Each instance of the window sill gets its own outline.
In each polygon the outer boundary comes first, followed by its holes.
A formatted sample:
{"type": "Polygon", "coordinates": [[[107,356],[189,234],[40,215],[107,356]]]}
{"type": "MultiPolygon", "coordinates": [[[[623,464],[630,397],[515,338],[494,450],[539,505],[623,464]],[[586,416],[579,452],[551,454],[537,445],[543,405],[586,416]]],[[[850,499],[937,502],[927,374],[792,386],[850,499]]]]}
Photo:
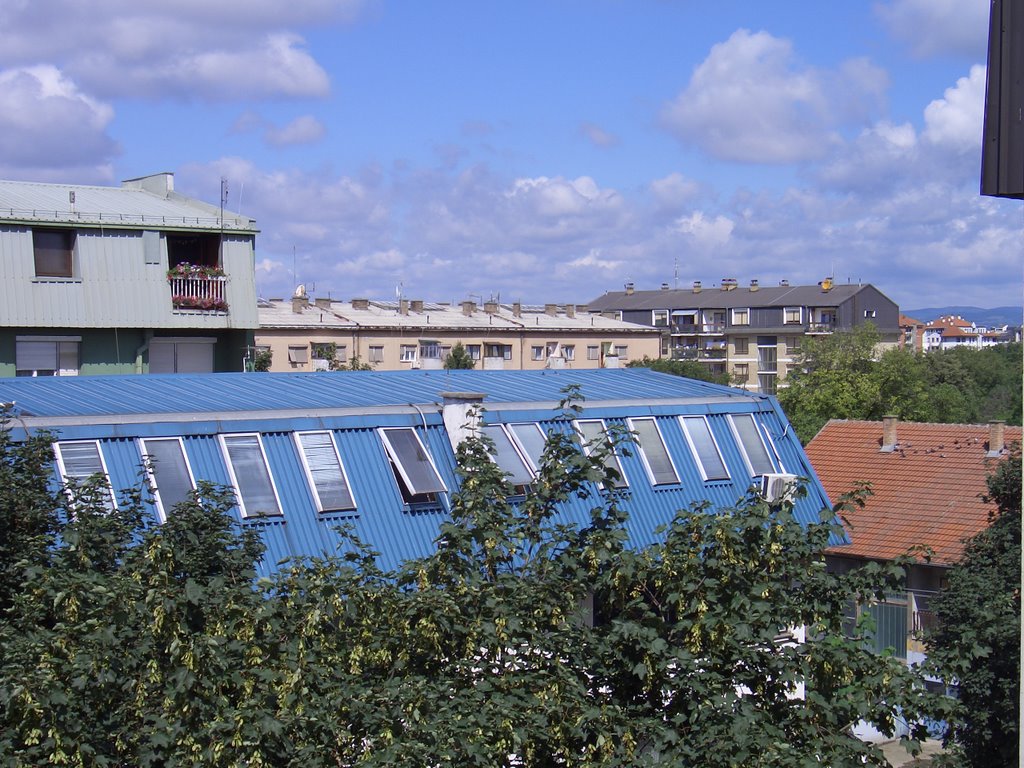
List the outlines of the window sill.
{"type": "Polygon", "coordinates": [[[82,279],[78,277],[44,276],[36,276],[32,278],[32,282],[38,284],[82,284],[82,279]]]}

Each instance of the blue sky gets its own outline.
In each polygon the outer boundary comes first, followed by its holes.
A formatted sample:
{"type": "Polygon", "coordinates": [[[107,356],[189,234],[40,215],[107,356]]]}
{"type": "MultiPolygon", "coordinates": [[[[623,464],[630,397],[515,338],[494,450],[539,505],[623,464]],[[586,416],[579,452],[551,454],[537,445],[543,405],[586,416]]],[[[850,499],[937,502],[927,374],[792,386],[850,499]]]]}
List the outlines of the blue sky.
{"type": "Polygon", "coordinates": [[[0,0],[0,178],[106,184],[158,171],[174,171],[178,191],[216,204],[222,176],[229,181],[228,208],[258,219],[257,280],[263,296],[287,296],[298,281],[317,297],[394,297],[457,300],[472,296],[529,302],[584,302],[632,280],[639,288],[717,284],[720,278],[813,284],[825,277],[874,283],[903,307],[1021,304],[1022,204],[978,195],[988,13],[987,0],[891,0],[873,3],[656,0],[519,0],[512,2],[393,0],[0,0]]]}

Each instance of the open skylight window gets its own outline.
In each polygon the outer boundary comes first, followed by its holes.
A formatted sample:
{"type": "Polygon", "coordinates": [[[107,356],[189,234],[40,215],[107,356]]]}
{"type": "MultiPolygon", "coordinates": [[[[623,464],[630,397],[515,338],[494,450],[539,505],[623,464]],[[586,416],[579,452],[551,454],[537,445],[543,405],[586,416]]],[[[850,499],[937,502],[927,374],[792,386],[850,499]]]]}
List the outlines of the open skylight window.
{"type": "Polygon", "coordinates": [[[384,448],[392,464],[404,498],[407,503],[418,503],[435,501],[435,494],[447,492],[447,490],[421,440],[413,428],[383,428],[379,430],[384,448]]]}

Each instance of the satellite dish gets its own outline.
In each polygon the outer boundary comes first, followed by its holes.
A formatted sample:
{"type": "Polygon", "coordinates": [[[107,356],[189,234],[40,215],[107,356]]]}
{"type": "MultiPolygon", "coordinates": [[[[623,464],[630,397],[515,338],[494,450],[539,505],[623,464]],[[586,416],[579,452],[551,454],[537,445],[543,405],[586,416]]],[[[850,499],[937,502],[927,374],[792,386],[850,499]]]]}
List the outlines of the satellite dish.
{"type": "Polygon", "coordinates": [[[305,298],[307,294],[305,284],[299,284],[296,288],[293,294],[293,298],[305,298]]]}

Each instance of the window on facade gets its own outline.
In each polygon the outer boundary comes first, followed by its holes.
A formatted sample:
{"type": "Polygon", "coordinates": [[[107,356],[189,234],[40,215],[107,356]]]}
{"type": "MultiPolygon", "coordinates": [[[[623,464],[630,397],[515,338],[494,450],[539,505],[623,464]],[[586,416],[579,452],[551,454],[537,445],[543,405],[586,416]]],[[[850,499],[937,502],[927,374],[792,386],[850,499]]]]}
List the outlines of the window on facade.
{"type": "Polygon", "coordinates": [[[403,497],[407,503],[429,502],[435,500],[435,494],[442,493],[447,490],[421,440],[413,428],[383,428],[380,433],[385,450],[390,460],[400,487],[403,497]]]}
{"type": "Polygon", "coordinates": [[[476,361],[480,360],[481,352],[481,345],[477,344],[470,344],[465,347],[469,355],[472,360],[476,361]]]}
{"type": "Polygon", "coordinates": [[[311,355],[313,360],[330,360],[336,357],[336,346],[330,343],[311,343],[311,355]]]}
{"type": "Polygon", "coordinates": [[[24,377],[41,376],[66,376],[78,374],[80,365],[80,342],[77,338],[64,340],[41,340],[30,337],[17,337],[15,351],[16,376],[24,377]]]}
{"type": "Polygon", "coordinates": [[[516,423],[508,425],[509,430],[521,453],[527,460],[533,472],[537,472],[541,465],[541,460],[546,444],[546,435],[537,423],[516,423]]]}
{"type": "Polygon", "coordinates": [[[58,277],[69,278],[74,277],[74,257],[76,234],[74,230],[68,229],[33,228],[32,233],[35,273],[36,277],[58,277]]]}
{"type": "Polygon", "coordinates": [[[786,307],[784,310],[784,323],[789,324],[798,324],[802,322],[802,307],[786,307]]]}
{"type": "Polygon", "coordinates": [[[369,356],[368,361],[371,363],[381,363],[384,359],[384,350],[383,346],[370,345],[369,348],[369,356]]]}
{"type": "Polygon", "coordinates": [[[875,318],[876,316],[876,310],[870,309],[866,310],[864,310],[864,317],[867,318],[875,318]]]}
{"type": "MultiPolygon", "coordinates": [[[[609,442],[604,422],[600,420],[588,420],[586,421],[577,421],[576,426],[582,436],[584,452],[588,455],[603,441],[607,445],[609,442]]],[[[614,488],[621,488],[628,486],[618,458],[614,451],[609,451],[604,460],[604,466],[615,471],[617,478],[614,482],[614,488]]]]}
{"type": "Polygon", "coordinates": [[[421,359],[441,359],[442,353],[442,349],[440,343],[436,341],[421,341],[419,349],[419,354],[421,359]]]}
{"type": "Polygon", "coordinates": [[[512,356],[512,348],[510,345],[498,344],[486,344],[484,350],[486,358],[501,358],[506,360],[510,360],[512,356]]]}
{"type": "Polygon", "coordinates": [[[306,364],[309,360],[309,348],[305,345],[288,346],[288,357],[289,363],[296,364],[306,364]]]}
{"type": "Polygon", "coordinates": [[[617,345],[614,347],[615,351],[615,355],[621,359],[628,359],[628,345],[617,345]]]}
{"type": "Polygon", "coordinates": [[[400,345],[400,362],[406,362],[411,363],[417,359],[417,346],[413,345],[400,345]]]}
{"type": "Polygon", "coordinates": [[[260,436],[256,434],[221,435],[227,461],[228,467],[240,511],[243,517],[250,517],[281,514],[281,509],[268,465],[260,436]]]}
{"type": "Polygon", "coordinates": [[[545,359],[545,349],[543,346],[535,345],[531,347],[531,359],[534,361],[541,361],[545,359]]]}
{"type": "MultiPolygon", "coordinates": [[[[116,506],[107,471],[100,448],[99,442],[95,440],[59,442],[55,444],[59,472],[64,482],[80,485],[85,483],[95,476],[99,479],[99,502],[109,511],[113,511],[116,506]]],[[[72,501],[89,501],[80,492],[72,493],[72,501]]]]}
{"type": "Polygon", "coordinates": [[[142,452],[153,493],[157,511],[161,521],[165,521],[169,512],[188,499],[195,486],[184,450],[181,437],[145,439],[141,441],[142,452]]]}
{"type": "Polygon", "coordinates": [[[749,354],[749,339],[746,337],[737,337],[734,341],[734,347],[736,355],[744,355],[749,354]]]}
{"type": "Polygon", "coordinates": [[[575,358],[575,345],[562,345],[561,348],[563,358],[567,361],[573,361],[575,358]]]}
{"type": "Polygon", "coordinates": [[[636,444],[643,462],[653,485],[675,484],[679,482],[679,477],[667,449],[655,418],[642,418],[629,420],[630,430],[635,433],[636,444]]]}
{"type": "Polygon", "coordinates": [[[149,345],[149,373],[208,373],[213,371],[214,363],[214,351],[215,339],[206,340],[152,339],[149,345]]]}
{"type": "Polygon", "coordinates": [[[187,263],[196,266],[215,267],[220,266],[220,252],[221,238],[219,233],[166,233],[165,237],[167,246],[169,267],[173,268],[183,263],[187,263]]]}
{"type": "Polygon", "coordinates": [[[519,487],[527,485],[533,480],[533,473],[520,453],[510,436],[502,425],[482,425],[481,434],[485,437],[489,438],[493,444],[492,459],[505,474],[512,485],[519,487]]]}
{"type": "Polygon", "coordinates": [[[300,452],[300,456],[319,512],[324,512],[355,509],[355,504],[341,459],[331,433],[326,431],[295,433],[300,452]]]}
{"type": "Polygon", "coordinates": [[[668,326],[669,320],[669,314],[668,310],[652,310],[652,324],[656,327],[663,327],[668,326]]]}
{"type": "Polygon", "coordinates": [[[753,415],[747,414],[735,414],[729,416],[732,429],[741,448],[741,452],[752,475],[757,476],[769,473],[776,472],[775,467],[761,431],[753,415]]]}
{"type": "Polygon", "coordinates": [[[799,352],[800,346],[800,337],[796,336],[786,337],[785,344],[786,342],[786,351],[788,355],[791,355],[799,352]]]}
{"type": "Polygon", "coordinates": [[[587,350],[587,360],[600,360],[600,347],[597,345],[588,345],[587,350]]]}
{"type": "Polygon", "coordinates": [[[735,363],[734,366],[734,374],[738,377],[744,381],[746,381],[748,377],[749,373],[749,363],[735,363]]]}
{"type": "Polygon", "coordinates": [[[725,480],[730,478],[728,472],[706,418],[702,416],[683,416],[681,420],[688,443],[704,480],[725,480]]]}
{"type": "Polygon", "coordinates": [[[732,325],[749,325],[749,309],[747,308],[732,309],[732,325]]]}
{"type": "Polygon", "coordinates": [[[758,374],[758,390],[760,394],[767,394],[771,395],[777,393],[777,374],[765,373],[758,374]]]}

